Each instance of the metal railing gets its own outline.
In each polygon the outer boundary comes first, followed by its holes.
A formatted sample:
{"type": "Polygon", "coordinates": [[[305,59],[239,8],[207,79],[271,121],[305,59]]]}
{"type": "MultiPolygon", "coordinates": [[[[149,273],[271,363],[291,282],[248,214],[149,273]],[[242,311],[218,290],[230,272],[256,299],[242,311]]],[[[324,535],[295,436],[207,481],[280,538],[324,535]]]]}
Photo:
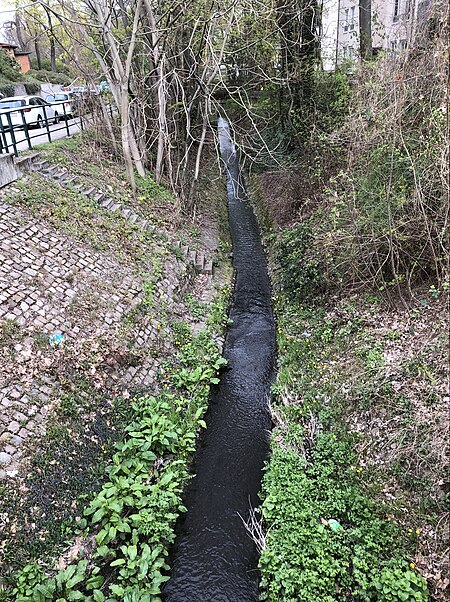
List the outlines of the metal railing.
{"type": "MultiPolygon", "coordinates": [[[[18,156],[20,150],[33,150],[33,145],[32,141],[46,135],[49,142],[62,137],[55,134],[65,129],[67,137],[71,135],[70,129],[78,126],[80,130],[84,130],[85,124],[85,116],[83,116],[83,108],[81,103],[77,103],[77,114],[67,113],[66,108],[67,100],[36,107],[15,107],[7,109],[2,109],[0,104],[0,153],[8,153],[13,152],[15,156],[18,156]],[[25,114],[36,108],[43,112],[43,120],[30,123],[27,122],[25,114]],[[11,113],[21,113],[21,124],[13,123],[11,113]],[[48,113],[49,108],[54,109],[57,113],[58,121],[54,116],[50,117],[48,113]],[[38,126],[40,122],[44,126],[36,132],[30,131],[34,127],[38,126]],[[61,119],[65,122],[59,127],[53,127],[59,124],[61,119]],[[28,149],[20,148],[25,143],[28,149]],[[57,107],[62,107],[62,112],[59,111],[57,107]],[[44,128],[45,134],[41,133],[44,128]]],[[[73,108],[74,102],[69,101],[73,108]]]]}

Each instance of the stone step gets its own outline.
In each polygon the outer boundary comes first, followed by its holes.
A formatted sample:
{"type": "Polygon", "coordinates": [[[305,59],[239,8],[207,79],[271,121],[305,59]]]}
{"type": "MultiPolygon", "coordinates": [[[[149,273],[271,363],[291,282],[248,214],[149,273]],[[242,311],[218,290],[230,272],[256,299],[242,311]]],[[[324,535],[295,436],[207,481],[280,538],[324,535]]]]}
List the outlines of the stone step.
{"type": "Polygon", "coordinates": [[[37,161],[33,161],[32,164],[32,170],[35,171],[40,171],[45,169],[51,164],[46,160],[39,160],[37,161]]]}
{"type": "Polygon", "coordinates": [[[105,193],[99,192],[95,195],[94,196],[94,200],[98,203],[100,204],[105,195],[103,194],[105,193]]]}
{"type": "Polygon", "coordinates": [[[83,184],[78,182],[79,183],[74,184],[73,187],[76,191],[80,191],[82,190],[84,186],[83,184]]]}
{"type": "Polygon", "coordinates": [[[132,212],[133,211],[129,208],[125,207],[121,210],[121,213],[125,220],[126,219],[127,219],[132,212]]]}
{"type": "Polygon", "coordinates": [[[75,176],[68,174],[66,175],[69,176],[65,178],[64,183],[64,184],[68,185],[71,184],[77,180],[76,176],[75,176]]]}
{"type": "Polygon", "coordinates": [[[123,206],[119,203],[115,203],[115,201],[112,206],[108,209],[111,211],[116,211],[121,209],[122,207],[123,206]]]}
{"type": "Polygon", "coordinates": [[[95,191],[96,193],[96,188],[94,187],[87,187],[83,192],[84,195],[87,196],[91,196],[95,191]]]}
{"type": "Polygon", "coordinates": [[[195,261],[195,268],[198,272],[202,273],[203,267],[204,269],[205,259],[203,253],[199,252],[198,251],[195,261]]]}
{"type": "Polygon", "coordinates": [[[132,213],[128,216],[127,220],[129,223],[134,224],[135,224],[139,217],[137,214],[133,213],[132,213]]]}
{"type": "Polygon", "coordinates": [[[58,167],[56,166],[51,166],[49,167],[48,167],[41,171],[46,174],[44,175],[50,175],[48,176],[53,177],[58,170],[58,167]]]}
{"type": "Polygon", "coordinates": [[[189,251],[189,247],[185,245],[181,247],[181,250],[184,258],[186,259],[188,255],[189,251]]]}
{"type": "Polygon", "coordinates": [[[188,257],[189,262],[195,265],[196,261],[196,257],[197,253],[195,250],[189,250],[188,257]]]}
{"type": "Polygon", "coordinates": [[[107,210],[111,209],[115,202],[114,199],[110,198],[104,198],[104,199],[100,201],[100,206],[105,209],[107,210]]]}
{"type": "Polygon", "coordinates": [[[33,170],[33,164],[32,158],[29,157],[31,156],[21,156],[17,157],[14,157],[14,164],[18,166],[28,165],[26,164],[29,163],[31,169],[33,170]]]}
{"type": "Polygon", "coordinates": [[[201,271],[202,274],[205,274],[212,275],[213,271],[213,265],[212,260],[207,260],[204,264],[203,268],[201,271]]]}
{"type": "Polygon", "coordinates": [[[16,164],[19,163],[29,161],[33,163],[40,160],[41,161],[39,152],[37,151],[31,151],[33,152],[29,152],[27,155],[16,157],[14,157],[14,161],[16,164]]]}

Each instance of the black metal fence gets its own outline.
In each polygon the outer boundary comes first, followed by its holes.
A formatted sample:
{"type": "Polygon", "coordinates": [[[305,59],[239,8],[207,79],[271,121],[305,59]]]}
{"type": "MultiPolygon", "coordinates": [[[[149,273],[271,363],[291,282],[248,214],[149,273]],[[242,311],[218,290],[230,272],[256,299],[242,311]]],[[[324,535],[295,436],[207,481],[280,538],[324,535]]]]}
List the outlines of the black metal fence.
{"type": "Polygon", "coordinates": [[[25,113],[29,112],[31,107],[26,106],[22,107],[16,107],[5,109],[0,109],[0,153],[8,153],[13,152],[17,157],[20,150],[32,150],[33,146],[33,140],[46,135],[49,142],[64,137],[56,134],[65,129],[67,137],[76,131],[84,129],[86,116],[81,103],[77,103],[77,110],[75,115],[66,112],[66,106],[67,100],[39,106],[39,111],[43,113],[42,119],[32,123],[27,122],[25,113]],[[13,123],[12,114],[20,113],[20,118],[19,123],[13,123]],[[53,116],[49,109],[52,109],[57,112],[57,117],[53,116]],[[23,147],[24,142],[27,148],[19,148],[19,146],[23,147]],[[33,130],[41,125],[38,131],[33,130]],[[46,132],[43,134],[42,129],[46,132]]]}

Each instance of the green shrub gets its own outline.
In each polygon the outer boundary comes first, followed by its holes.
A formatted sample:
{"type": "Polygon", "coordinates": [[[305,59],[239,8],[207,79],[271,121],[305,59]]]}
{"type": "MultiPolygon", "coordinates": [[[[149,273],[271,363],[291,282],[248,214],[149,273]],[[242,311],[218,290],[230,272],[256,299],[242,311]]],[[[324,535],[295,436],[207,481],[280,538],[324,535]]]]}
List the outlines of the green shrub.
{"type": "MultiPolygon", "coordinates": [[[[60,60],[56,60],[56,71],[53,71],[51,64],[51,60],[46,58],[42,58],[40,62],[40,70],[42,70],[55,73],[55,72],[64,74],[69,76],[70,71],[70,67],[64,63],[60,60]]],[[[36,58],[31,58],[31,66],[33,70],[39,70],[36,58]]]]}
{"type": "Polygon", "coordinates": [[[315,83],[313,93],[314,97],[313,129],[315,134],[331,132],[343,124],[348,115],[351,93],[351,89],[348,76],[344,71],[328,72],[324,72],[318,71],[315,77],[315,83]]]}
{"type": "Polygon", "coordinates": [[[12,84],[8,84],[4,85],[0,85],[0,94],[4,97],[14,96],[15,88],[16,87],[12,84]]]}
{"type": "MultiPolygon", "coordinates": [[[[310,461],[306,462],[296,451],[303,443],[304,431],[290,426],[290,433],[285,440],[285,449],[275,447],[263,482],[264,500],[262,508],[265,522],[268,528],[267,545],[260,558],[260,566],[264,599],[276,602],[328,602],[351,599],[366,602],[378,599],[379,574],[383,575],[381,582],[386,589],[391,555],[398,536],[398,529],[384,519],[381,512],[360,490],[357,472],[350,467],[356,460],[351,442],[337,440],[329,431],[319,435],[310,461]],[[338,520],[340,528],[333,530],[327,522],[331,519],[338,520]]],[[[402,582],[409,579],[426,593],[426,583],[417,573],[401,572],[402,582]]],[[[426,598],[411,598],[402,600],[422,602],[426,602],[426,598]]],[[[383,598],[387,602],[401,600],[401,598],[383,598]]]]}
{"type": "Polygon", "coordinates": [[[41,85],[39,83],[31,82],[25,82],[24,85],[26,93],[27,94],[32,95],[36,94],[40,94],[41,89],[41,85]]]}
{"type": "Polygon", "coordinates": [[[278,275],[282,289],[286,291],[291,299],[303,301],[317,295],[323,291],[324,283],[321,274],[322,270],[320,261],[311,250],[313,242],[313,231],[310,222],[304,222],[291,229],[284,231],[276,245],[275,260],[279,270],[278,275]]]}
{"type": "Polygon", "coordinates": [[[377,598],[378,602],[427,602],[429,598],[427,586],[425,579],[418,573],[408,569],[395,568],[385,567],[381,572],[379,576],[374,579],[374,585],[377,592],[377,598]]]}
{"type": "Polygon", "coordinates": [[[21,80],[21,75],[20,66],[18,62],[5,51],[7,50],[0,49],[0,75],[5,79],[13,82],[21,80]]]}
{"type": "Polygon", "coordinates": [[[27,74],[28,77],[31,77],[41,82],[45,82],[64,85],[70,83],[70,77],[63,74],[45,70],[35,70],[31,69],[27,74]]]}

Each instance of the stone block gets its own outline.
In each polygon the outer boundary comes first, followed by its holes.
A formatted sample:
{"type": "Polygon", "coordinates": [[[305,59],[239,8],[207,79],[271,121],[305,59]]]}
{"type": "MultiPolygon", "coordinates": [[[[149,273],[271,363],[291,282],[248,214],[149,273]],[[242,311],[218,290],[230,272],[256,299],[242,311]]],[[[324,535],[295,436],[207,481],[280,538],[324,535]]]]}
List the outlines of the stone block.
{"type": "Polygon", "coordinates": [[[12,459],[11,455],[5,452],[0,452],[0,464],[4,466],[6,466],[10,463],[12,459]]]}

